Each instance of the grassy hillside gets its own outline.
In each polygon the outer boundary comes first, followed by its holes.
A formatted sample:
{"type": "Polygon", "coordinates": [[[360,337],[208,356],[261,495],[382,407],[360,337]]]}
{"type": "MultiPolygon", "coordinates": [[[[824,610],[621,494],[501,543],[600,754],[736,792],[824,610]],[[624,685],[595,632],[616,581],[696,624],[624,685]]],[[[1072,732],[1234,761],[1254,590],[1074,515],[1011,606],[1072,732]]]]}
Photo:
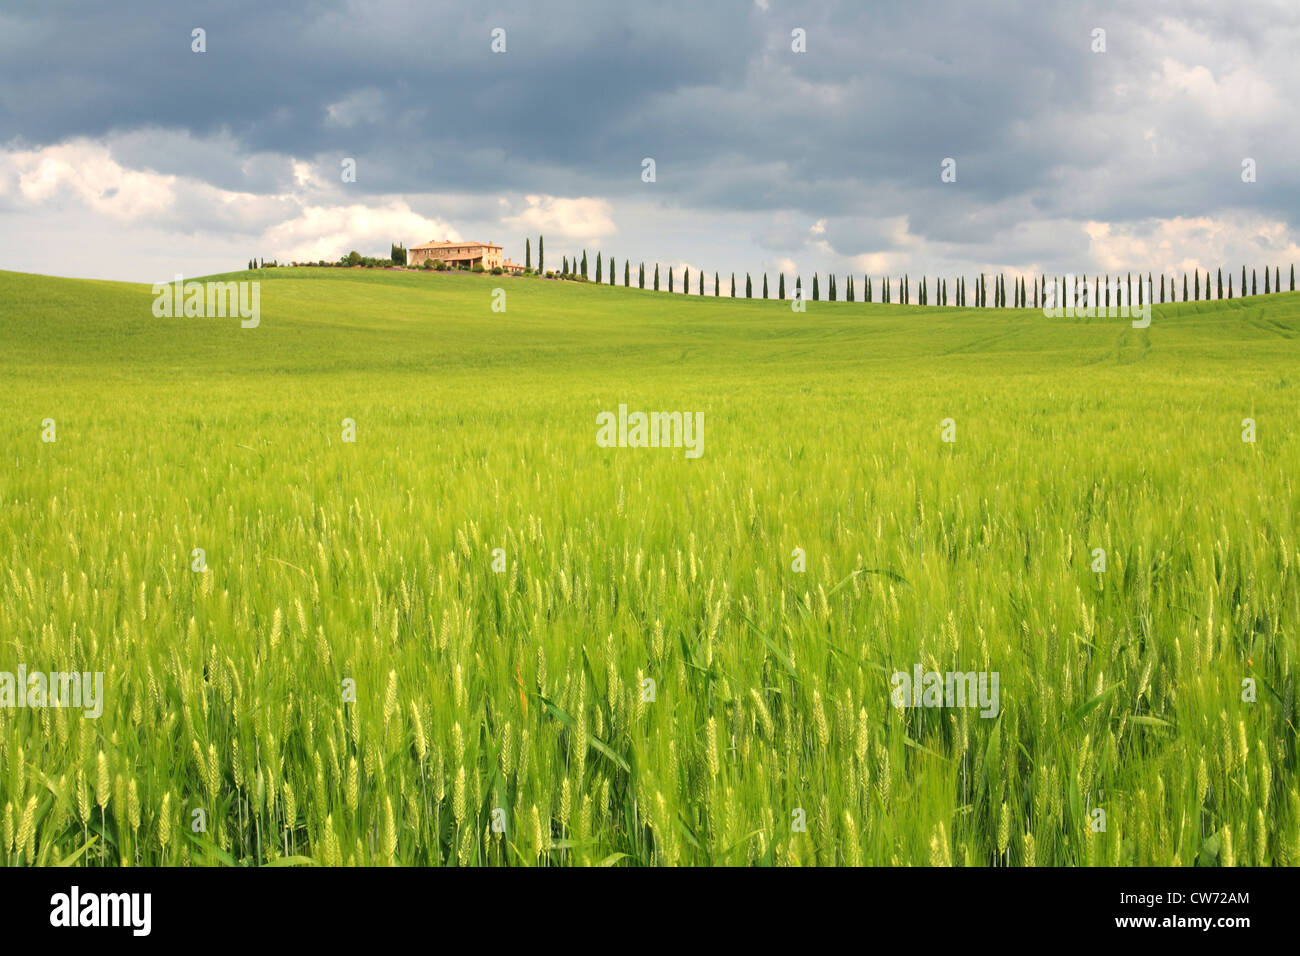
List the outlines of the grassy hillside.
{"type": "Polygon", "coordinates": [[[227,275],[261,281],[261,326],[242,330],[237,319],[155,319],[150,287],[0,273],[0,452],[0,669],[104,671],[105,713],[96,721],[64,709],[0,709],[0,852],[9,863],[259,863],[286,856],[326,863],[522,863],[1275,864],[1300,862],[1300,783],[1297,779],[1300,295],[1156,306],[1148,330],[1119,319],[1047,319],[1034,310],[968,310],[820,302],[795,315],[785,302],[689,296],[503,277],[285,269],[227,275]],[[915,666],[1000,674],[1000,712],[890,706],[890,674],[915,666]],[[596,415],[619,407],[704,413],[704,453],[597,446],[596,415]],[[42,420],[56,420],[57,442],[41,442],[42,420]],[[1242,701],[1242,679],[1257,679],[1257,701],[1242,701]],[[1242,442],[1242,419],[1255,419],[1257,442],[1242,442]],[[493,288],[506,290],[506,312],[491,311],[493,288]],[[940,421],[952,418],[957,441],[941,442],[940,421]],[[355,420],[356,443],[341,441],[343,419],[355,420]],[[207,571],[191,571],[194,548],[205,549],[207,571]]]}

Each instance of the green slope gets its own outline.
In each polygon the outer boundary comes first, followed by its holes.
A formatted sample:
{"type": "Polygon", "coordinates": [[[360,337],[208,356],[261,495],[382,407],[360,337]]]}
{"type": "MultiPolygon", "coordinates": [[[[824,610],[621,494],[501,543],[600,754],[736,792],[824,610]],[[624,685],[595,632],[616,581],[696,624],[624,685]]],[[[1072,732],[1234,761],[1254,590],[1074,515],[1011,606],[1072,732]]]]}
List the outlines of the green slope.
{"type": "Polygon", "coordinates": [[[154,319],[149,287],[0,273],[0,504],[0,668],[104,670],[108,692],[102,719],[0,707],[0,815],[34,805],[30,845],[0,849],[6,862],[52,862],[76,852],[99,827],[89,863],[263,861],[288,854],[329,862],[630,862],[1283,863],[1300,861],[1300,792],[1296,772],[1300,365],[1300,296],[1157,306],[1148,330],[1119,319],[1045,319],[1041,312],[888,306],[719,299],[513,278],[285,268],[215,277],[261,281],[261,326],[245,331],[236,319],[154,319]],[[889,707],[889,674],[914,666],[1001,674],[1001,715],[889,707]],[[704,454],[596,446],[596,415],[619,406],[704,413],[704,454]],[[214,821],[196,844],[182,838],[193,807],[214,821]],[[506,840],[482,837],[495,807],[505,810],[506,840]],[[1257,701],[1241,700],[1243,678],[1259,678],[1257,701]],[[1108,811],[1106,832],[1091,831],[1093,807],[1108,811]],[[506,290],[507,312],[491,311],[493,288],[506,290]],[[208,571],[191,571],[193,548],[205,549],[208,571]],[[656,680],[656,702],[640,702],[644,678],[656,680]],[[1242,442],[1242,419],[1255,419],[1258,440],[1242,442]],[[341,442],[343,419],[356,421],[357,442],[341,442]],[[57,442],[40,441],[45,418],[57,422],[57,442]],[[492,549],[505,549],[507,571],[492,572],[492,549]],[[356,703],[341,702],[343,680],[356,680],[356,703]],[[807,833],[789,826],[795,808],[807,811],[807,833]],[[1093,549],[1106,549],[1106,572],[1092,572],[1093,549]],[[939,440],[948,417],[958,441],[939,440]]]}

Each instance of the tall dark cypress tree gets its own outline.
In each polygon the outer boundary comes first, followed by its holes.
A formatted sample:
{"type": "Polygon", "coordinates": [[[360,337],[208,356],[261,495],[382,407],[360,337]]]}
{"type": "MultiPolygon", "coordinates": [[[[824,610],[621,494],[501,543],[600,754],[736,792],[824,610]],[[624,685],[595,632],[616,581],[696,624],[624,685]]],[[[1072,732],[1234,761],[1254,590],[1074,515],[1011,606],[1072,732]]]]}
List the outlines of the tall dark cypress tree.
{"type": "Polygon", "coordinates": [[[1267,295],[1271,293],[1270,286],[1270,276],[1267,267],[1264,268],[1265,279],[1264,294],[1267,295]]]}
{"type": "Polygon", "coordinates": [[[1292,263],[1290,270],[1290,291],[1295,292],[1295,267],[1292,263]]]}
{"type": "Polygon", "coordinates": [[[689,272],[689,267],[684,267],[683,290],[683,294],[689,294],[690,285],[689,272]]]}
{"type": "Polygon", "coordinates": [[[854,283],[853,276],[849,275],[847,278],[846,301],[851,302],[855,301],[854,292],[854,283]]]}
{"type": "MultiPolygon", "coordinates": [[[[1229,272],[1228,279],[1228,288],[1227,295],[1228,299],[1233,299],[1233,277],[1231,272],[1229,272]]],[[[1162,292],[1163,290],[1163,276],[1162,278],[1162,292]]],[[[1163,294],[1162,296],[1162,303],[1163,301],[1163,294]]]]}
{"type": "Polygon", "coordinates": [[[525,269],[531,269],[531,242],[530,238],[526,238],[525,269]]]}
{"type": "Polygon", "coordinates": [[[864,302],[869,303],[873,302],[873,295],[872,282],[868,274],[867,276],[864,276],[864,302]]]}
{"type": "Polygon", "coordinates": [[[730,296],[735,299],[736,296],[736,290],[735,275],[734,271],[731,275],[731,285],[730,296]]]}
{"type": "Polygon", "coordinates": [[[582,256],[581,265],[581,275],[584,279],[588,277],[588,270],[587,255],[584,249],[582,256]]]}
{"type": "Polygon", "coordinates": [[[1189,300],[1188,295],[1188,283],[1186,273],[1184,273],[1184,278],[1182,294],[1183,292],[1183,302],[1187,302],[1189,300]]]}
{"type": "Polygon", "coordinates": [[[645,266],[643,261],[639,266],[639,288],[644,290],[645,286],[645,266]]]}
{"type": "Polygon", "coordinates": [[[745,296],[747,299],[752,298],[752,282],[750,274],[746,273],[745,296]]]}
{"type": "Polygon", "coordinates": [[[674,284],[673,269],[670,264],[668,271],[668,290],[671,294],[674,290],[674,284]]]}
{"type": "Polygon", "coordinates": [[[802,299],[802,294],[801,277],[796,276],[795,293],[795,299],[802,299]]]}
{"type": "Polygon", "coordinates": [[[834,274],[828,276],[828,294],[829,301],[836,301],[836,286],[834,274]]]}
{"type": "Polygon", "coordinates": [[[1248,287],[1247,282],[1246,268],[1243,264],[1241,276],[1241,283],[1240,287],[1242,291],[1240,296],[1244,297],[1248,295],[1247,291],[1248,287]]]}
{"type": "Polygon", "coordinates": [[[1219,267],[1217,274],[1217,299],[1223,299],[1223,290],[1222,269],[1219,267]]]}
{"type": "MultiPolygon", "coordinates": [[[[602,281],[602,254],[598,251],[595,270],[595,282],[599,285],[602,281]]],[[[584,273],[585,271],[585,264],[584,266],[584,273]]]]}
{"type": "Polygon", "coordinates": [[[624,287],[630,287],[630,261],[625,259],[624,282],[624,287]]]}
{"type": "Polygon", "coordinates": [[[768,289],[768,281],[766,273],[763,274],[762,297],[765,300],[769,298],[768,289]]]}
{"type": "Polygon", "coordinates": [[[567,277],[568,273],[569,273],[567,255],[562,258],[562,275],[567,277]]]}
{"type": "MultiPolygon", "coordinates": [[[[1165,277],[1162,272],[1162,277],[1160,285],[1160,300],[1161,304],[1165,304],[1165,277]]],[[[1231,286],[1231,279],[1230,284],[1231,286]]]]}
{"type": "Polygon", "coordinates": [[[702,296],[705,294],[704,287],[704,274],[702,268],[698,274],[698,290],[697,295],[702,296]]]}
{"type": "Polygon", "coordinates": [[[714,285],[715,293],[715,297],[720,297],[720,285],[719,274],[715,270],[715,281],[714,285]]]}
{"type": "Polygon", "coordinates": [[[659,266],[656,262],[654,273],[653,282],[653,291],[659,291],[660,285],[659,266]]]}
{"type": "Polygon", "coordinates": [[[1281,293],[1280,272],[1277,266],[1275,267],[1274,274],[1274,293],[1281,293]]]}
{"type": "Polygon", "coordinates": [[[544,241],[543,237],[539,235],[538,260],[538,273],[544,273],[544,241]]]}
{"type": "Polygon", "coordinates": [[[815,271],[813,278],[812,293],[812,301],[819,301],[819,282],[818,275],[815,271]]]}
{"type": "Polygon", "coordinates": [[[782,272],[779,276],[778,287],[778,297],[781,301],[785,299],[785,290],[784,275],[782,272]]]}
{"type": "Polygon", "coordinates": [[[1193,295],[1195,300],[1199,301],[1200,297],[1199,268],[1194,270],[1193,295]]]}

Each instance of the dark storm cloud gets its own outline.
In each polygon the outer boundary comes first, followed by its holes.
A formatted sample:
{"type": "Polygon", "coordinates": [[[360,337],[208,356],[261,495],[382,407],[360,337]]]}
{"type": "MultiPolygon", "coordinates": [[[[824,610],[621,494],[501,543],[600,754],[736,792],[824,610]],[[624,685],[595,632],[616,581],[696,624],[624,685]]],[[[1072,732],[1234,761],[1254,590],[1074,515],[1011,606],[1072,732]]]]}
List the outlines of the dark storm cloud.
{"type": "Polygon", "coordinates": [[[19,3],[0,15],[0,142],[31,149],[80,137],[112,141],[116,161],[259,196],[283,193],[295,183],[287,157],[310,163],[315,177],[336,181],[343,157],[359,161],[354,194],[598,196],[681,211],[767,215],[753,242],[773,254],[805,247],[810,223],[826,218],[825,240],[845,257],[882,251],[895,237],[884,221],[905,216],[910,236],[958,247],[1005,241],[1026,221],[1130,221],[1243,209],[1295,221],[1300,204],[1293,43],[1300,38],[1300,10],[1264,0],[1236,7],[1194,0],[1158,0],[1140,5],[1025,0],[992,5],[928,0],[903,4],[746,2],[625,4],[508,2],[492,5],[322,0],[223,3],[207,9],[148,0],[130,5],[19,3]],[[1238,172],[1245,155],[1260,161],[1260,183],[1244,188],[1238,172]],[[508,53],[490,53],[490,30],[506,28],[508,53]],[[939,182],[940,162],[956,159],[958,182],[939,182]],[[656,159],[657,183],[641,183],[641,159],[656,159]],[[191,53],[190,32],[205,29],[207,53],[191,53]],[[1107,29],[1107,52],[1090,49],[1094,27],[1107,29]],[[794,28],[806,31],[807,53],[790,50],[794,28]]]}

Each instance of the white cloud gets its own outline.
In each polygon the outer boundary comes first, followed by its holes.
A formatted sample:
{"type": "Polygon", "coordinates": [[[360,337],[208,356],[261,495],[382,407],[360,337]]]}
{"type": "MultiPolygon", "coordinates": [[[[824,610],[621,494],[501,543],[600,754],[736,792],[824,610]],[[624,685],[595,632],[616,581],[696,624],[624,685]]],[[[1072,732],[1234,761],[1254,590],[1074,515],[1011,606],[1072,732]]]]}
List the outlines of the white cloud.
{"type": "Polygon", "coordinates": [[[523,210],[502,220],[507,227],[523,232],[551,233],[561,237],[590,240],[614,234],[617,230],[610,216],[610,204],[603,199],[589,197],[567,198],[548,196],[529,195],[524,197],[527,204],[523,210]]]}
{"type": "Polygon", "coordinates": [[[295,218],[278,224],[267,231],[266,238],[281,257],[290,261],[334,260],[341,255],[340,251],[373,249],[385,256],[392,241],[404,241],[408,246],[430,240],[461,240],[461,234],[448,223],[417,214],[403,201],[393,200],[379,207],[356,204],[330,207],[312,206],[303,208],[295,218]]]}
{"type": "Polygon", "coordinates": [[[95,212],[122,221],[131,221],[161,214],[171,207],[175,197],[176,177],[149,172],[126,169],[114,160],[106,146],[82,139],[40,150],[0,153],[0,166],[5,178],[16,181],[15,195],[27,205],[44,205],[72,198],[80,201],[95,212]]]}

